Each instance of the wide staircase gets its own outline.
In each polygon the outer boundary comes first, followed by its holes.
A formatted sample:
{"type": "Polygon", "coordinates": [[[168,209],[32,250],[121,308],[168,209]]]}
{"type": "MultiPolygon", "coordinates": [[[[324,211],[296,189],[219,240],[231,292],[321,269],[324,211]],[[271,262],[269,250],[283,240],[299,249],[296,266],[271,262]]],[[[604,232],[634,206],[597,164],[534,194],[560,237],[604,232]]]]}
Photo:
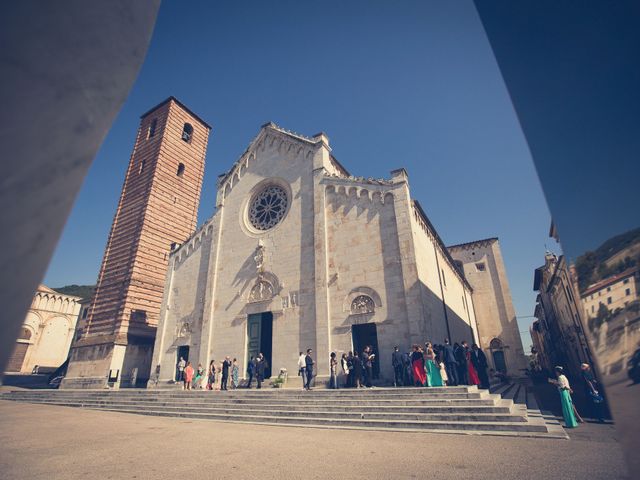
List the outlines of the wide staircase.
{"type": "Polygon", "coordinates": [[[353,389],[331,390],[322,389],[307,391],[288,389],[241,389],[233,391],[196,391],[139,389],[105,390],[17,390],[0,393],[0,399],[5,400],[83,408],[137,414],[271,425],[428,432],[501,435],[554,438],[568,438],[558,422],[542,415],[532,414],[526,405],[516,403],[512,399],[474,387],[461,386],[457,387],[353,389]]]}

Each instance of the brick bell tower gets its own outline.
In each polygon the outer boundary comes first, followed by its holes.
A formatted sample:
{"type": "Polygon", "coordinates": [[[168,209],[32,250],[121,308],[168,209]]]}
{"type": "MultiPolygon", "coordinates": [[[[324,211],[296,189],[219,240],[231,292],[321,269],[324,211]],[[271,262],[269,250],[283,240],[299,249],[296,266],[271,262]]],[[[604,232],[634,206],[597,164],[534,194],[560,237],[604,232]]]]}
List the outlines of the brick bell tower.
{"type": "Polygon", "coordinates": [[[171,96],[142,116],[117,209],[110,232],[85,327],[72,346],[67,374],[60,388],[91,388],[144,386],[149,377],[152,352],[162,299],[169,254],[174,245],[184,242],[196,229],[197,214],[204,172],[206,148],[211,127],[176,99],[171,96]]]}

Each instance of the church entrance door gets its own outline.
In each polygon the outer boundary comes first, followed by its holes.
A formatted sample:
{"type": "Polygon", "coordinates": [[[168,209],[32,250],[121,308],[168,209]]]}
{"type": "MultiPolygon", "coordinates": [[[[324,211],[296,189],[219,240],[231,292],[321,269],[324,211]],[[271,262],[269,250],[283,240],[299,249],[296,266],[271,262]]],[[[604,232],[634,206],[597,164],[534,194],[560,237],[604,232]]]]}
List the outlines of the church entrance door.
{"type": "Polygon", "coordinates": [[[259,353],[263,353],[267,363],[265,370],[265,378],[270,378],[272,370],[272,346],[273,314],[269,311],[256,314],[249,314],[247,324],[247,363],[252,356],[255,358],[259,353]]]}
{"type": "Polygon", "coordinates": [[[379,378],[380,367],[379,362],[379,354],[376,323],[366,323],[364,324],[352,325],[352,342],[354,351],[361,355],[364,349],[367,345],[371,346],[372,350],[375,355],[374,360],[372,363],[373,377],[375,379],[379,378]]]}
{"type": "Polygon", "coordinates": [[[506,373],[507,370],[506,365],[504,353],[502,350],[496,350],[498,351],[493,351],[492,354],[494,362],[495,369],[496,371],[500,371],[506,373]]]}

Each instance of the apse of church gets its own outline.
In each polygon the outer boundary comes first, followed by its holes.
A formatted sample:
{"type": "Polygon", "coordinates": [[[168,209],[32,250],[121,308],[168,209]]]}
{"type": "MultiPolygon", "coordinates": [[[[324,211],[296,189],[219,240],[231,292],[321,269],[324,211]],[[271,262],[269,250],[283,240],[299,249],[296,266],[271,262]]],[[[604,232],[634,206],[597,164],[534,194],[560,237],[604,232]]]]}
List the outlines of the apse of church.
{"type": "Polygon", "coordinates": [[[390,355],[395,344],[405,351],[414,343],[473,340],[478,337],[471,289],[418,203],[411,199],[407,173],[402,169],[393,171],[389,179],[353,178],[333,156],[325,133],[308,138],[282,129],[271,123],[264,125],[245,152],[227,173],[219,177],[215,214],[170,256],[151,373],[161,385],[175,380],[175,365],[180,357],[206,365],[213,359],[220,362],[226,355],[237,358],[243,373],[249,358],[262,351],[275,374],[282,368],[295,376],[299,352],[313,348],[320,377],[329,375],[329,353],[334,351],[339,354],[370,345],[381,357],[374,367],[381,381],[392,379],[390,355]]]}

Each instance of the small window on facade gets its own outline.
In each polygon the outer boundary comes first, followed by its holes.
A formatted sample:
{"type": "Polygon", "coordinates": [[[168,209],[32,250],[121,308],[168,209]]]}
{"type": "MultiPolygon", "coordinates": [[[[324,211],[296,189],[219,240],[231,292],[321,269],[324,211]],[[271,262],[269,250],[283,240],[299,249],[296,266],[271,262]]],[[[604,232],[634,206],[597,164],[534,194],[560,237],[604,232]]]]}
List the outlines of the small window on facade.
{"type": "Polygon", "coordinates": [[[85,308],[83,312],[82,318],[85,319],[87,318],[88,312],[88,308],[85,308]]]}
{"type": "Polygon", "coordinates": [[[612,297],[608,297],[607,300],[607,304],[611,304],[612,302],[612,297]]]}
{"type": "Polygon", "coordinates": [[[628,289],[625,289],[625,295],[629,296],[631,293],[630,288],[626,288],[628,289]]]}
{"type": "Polygon", "coordinates": [[[477,271],[485,271],[486,268],[484,263],[482,262],[478,263],[476,263],[476,267],[477,271]]]}
{"type": "Polygon", "coordinates": [[[627,278],[628,279],[624,279],[623,284],[627,284],[629,283],[629,279],[627,278]]]}
{"type": "Polygon", "coordinates": [[[149,126],[147,139],[151,138],[155,135],[157,124],[157,119],[153,119],[150,124],[149,126]]]}
{"type": "Polygon", "coordinates": [[[182,177],[184,173],[185,167],[186,166],[182,163],[179,163],[179,165],[177,171],[177,176],[182,177]]]}
{"type": "Polygon", "coordinates": [[[191,124],[187,123],[185,123],[183,129],[182,136],[182,140],[188,143],[190,143],[192,138],[193,132],[193,128],[191,124]]]}
{"type": "Polygon", "coordinates": [[[445,287],[446,287],[446,279],[445,274],[443,269],[441,269],[442,276],[442,280],[445,287]]]}
{"type": "Polygon", "coordinates": [[[608,287],[607,290],[607,292],[610,292],[611,291],[611,287],[608,287]]]}
{"type": "Polygon", "coordinates": [[[143,159],[140,164],[139,170],[139,174],[141,174],[143,172],[145,165],[146,161],[147,160],[143,159]]]}
{"type": "Polygon", "coordinates": [[[595,309],[595,308],[592,304],[591,308],[591,312],[594,313],[595,309]]]}

